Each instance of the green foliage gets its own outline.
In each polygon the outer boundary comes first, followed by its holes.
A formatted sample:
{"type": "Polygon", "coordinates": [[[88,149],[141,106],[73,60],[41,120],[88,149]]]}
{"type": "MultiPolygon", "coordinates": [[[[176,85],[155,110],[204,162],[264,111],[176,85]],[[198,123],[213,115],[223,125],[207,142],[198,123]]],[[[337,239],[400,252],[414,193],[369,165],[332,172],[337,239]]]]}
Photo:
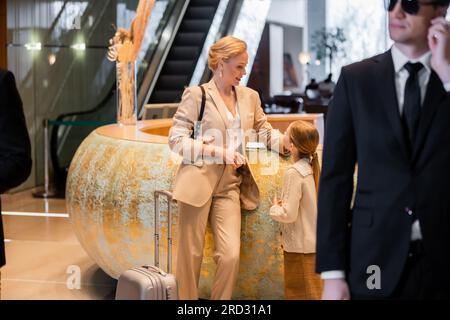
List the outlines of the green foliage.
{"type": "Polygon", "coordinates": [[[315,32],[312,36],[312,50],[316,52],[316,59],[323,60],[326,56],[330,61],[330,73],[331,71],[332,64],[333,62],[333,58],[338,55],[345,56],[344,44],[347,40],[345,36],[343,28],[335,28],[329,29],[323,28],[315,32]]]}

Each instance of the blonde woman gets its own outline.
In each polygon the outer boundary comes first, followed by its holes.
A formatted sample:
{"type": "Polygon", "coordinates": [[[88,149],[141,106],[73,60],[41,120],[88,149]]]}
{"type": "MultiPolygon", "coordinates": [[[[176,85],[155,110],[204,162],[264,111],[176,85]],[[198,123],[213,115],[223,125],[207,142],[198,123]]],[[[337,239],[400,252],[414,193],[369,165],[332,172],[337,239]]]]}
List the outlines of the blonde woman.
{"type": "Polygon", "coordinates": [[[285,137],[285,143],[289,146],[294,164],[285,173],[282,192],[282,199],[278,200],[276,195],[273,200],[273,205],[270,210],[270,216],[276,221],[281,222],[282,236],[282,244],[284,251],[285,299],[319,300],[322,292],[322,281],[319,275],[315,273],[316,228],[317,220],[317,196],[320,168],[316,151],[319,141],[319,134],[315,127],[310,123],[299,120],[294,122],[288,127],[285,137]]]}
{"type": "Polygon", "coordinates": [[[281,136],[276,135],[263,112],[258,92],[238,85],[246,72],[248,56],[246,43],[238,38],[227,36],[218,41],[209,48],[208,66],[214,74],[211,81],[202,85],[205,92],[205,105],[203,117],[201,121],[201,133],[194,139],[192,135],[200,114],[202,95],[201,87],[190,87],[185,89],[181,102],[173,119],[173,126],[169,134],[169,147],[184,158],[179,168],[174,182],[173,195],[178,202],[179,214],[178,248],[176,274],[179,287],[179,299],[198,299],[198,284],[203,252],[206,227],[209,219],[214,236],[215,249],[214,258],[217,268],[211,294],[211,299],[231,299],[239,268],[241,216],[241,208],[253,211],[259,204],[259,191],[249,167],[246,162],[244,131],[253,130],[260,135],[270,148],[278,150],[281,136]]]}

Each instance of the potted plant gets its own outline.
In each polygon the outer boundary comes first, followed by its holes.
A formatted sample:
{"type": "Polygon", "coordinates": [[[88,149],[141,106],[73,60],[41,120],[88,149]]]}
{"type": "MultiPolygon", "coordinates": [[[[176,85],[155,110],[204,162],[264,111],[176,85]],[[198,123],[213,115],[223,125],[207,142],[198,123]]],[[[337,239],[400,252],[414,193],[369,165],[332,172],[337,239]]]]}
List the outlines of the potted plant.
{"type": "Polygon", "coordinates": [[[312,50],[316,52],[316,58],[321,61],[324,57],[328,58],[330,63],[329,67],[330,69],[329,73],[332,73],[333,58],[339,55],[345,57],[345,52],[344,45],[347,40],[345,36],[343,28],[333,28],[329,29],[323,28],[315,32],[312,37],[312,50]]]}

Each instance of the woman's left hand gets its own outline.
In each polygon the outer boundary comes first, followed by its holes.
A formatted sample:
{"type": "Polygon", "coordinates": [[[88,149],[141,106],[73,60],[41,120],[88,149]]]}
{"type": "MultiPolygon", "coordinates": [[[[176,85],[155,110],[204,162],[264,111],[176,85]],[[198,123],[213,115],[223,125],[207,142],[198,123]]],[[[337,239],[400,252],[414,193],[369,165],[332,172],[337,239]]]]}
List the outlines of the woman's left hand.
{"type": "Polygon", "coordinates": [[[238,152],[235,152],[234,156],[235,158],[234,163],[235,169],[237,169],[246,164],[246,159],[243,155],[238,152]]]}

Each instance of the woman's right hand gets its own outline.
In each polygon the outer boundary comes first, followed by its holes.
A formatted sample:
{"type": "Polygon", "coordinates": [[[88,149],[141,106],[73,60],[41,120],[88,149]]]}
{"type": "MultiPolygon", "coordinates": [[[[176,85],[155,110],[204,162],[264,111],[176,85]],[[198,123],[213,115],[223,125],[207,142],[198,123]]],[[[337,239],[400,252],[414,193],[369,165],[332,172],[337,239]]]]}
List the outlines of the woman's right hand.
{"type": "Polygon", "coordinates": [[[230,149],[224,147],[220,147],[206,144],[204,144],[203,149],[203,154],[207,154],[211,156],[218,161],[222,161],[221,163],[233,165],[234,169],[237,169],[246,163],[246,158],[241,154],[230,149]]]}
{"type": "Polygon", "coordinates": [[[237,169],[246,163],[246,160],[244,156],[238,152],[234,151],[230,149],[218,147],[216,151],[219,156],[221,156],[222,159],[225,164],[229,164],[233,165],[234,169],[237,169]]]}

